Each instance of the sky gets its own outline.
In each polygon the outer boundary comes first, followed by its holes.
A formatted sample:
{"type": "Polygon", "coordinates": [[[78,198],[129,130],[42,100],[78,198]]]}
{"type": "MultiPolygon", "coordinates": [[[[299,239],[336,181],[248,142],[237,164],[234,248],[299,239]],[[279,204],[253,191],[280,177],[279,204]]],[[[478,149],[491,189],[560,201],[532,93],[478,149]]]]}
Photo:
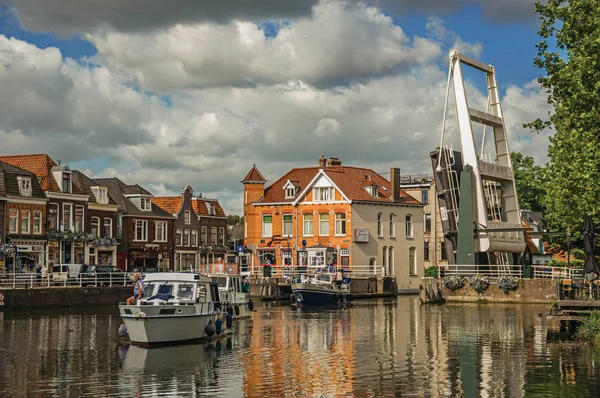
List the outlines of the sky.
{"type": "MultiPolygon", "coordinates": [[[[254,163],[271,183],[294,167],[316,165],[320,156],[341,158],[343,164],[371,168],[380,173],[399,166],[403,175],[432,173],[428,154],[439,145],[448,70],[448,53],[452,48],[496,67],[510,149],[546,162],[550,131],[537,135],[522,127],[523,123],[546,117],[550,108],[536,80],[542,72],[533,67],[538,26],[533,0],[369,0],[365,1],[343,0],[222,0],[218,2],[139,0],[0,0],[0,154],[43,153],[93,177],[118,177],[130,184],[140,184],[157,196],[179,194],[184,186],[191,185],[196,193],[218,198],[228,214],[242,214],[242,179],[254,163]]],[[[485,82],[483,74],[465,72],[470,104],[485,105],[485,82]]],[[[449,130],[454,129],[451,104],[449,130]]]]}

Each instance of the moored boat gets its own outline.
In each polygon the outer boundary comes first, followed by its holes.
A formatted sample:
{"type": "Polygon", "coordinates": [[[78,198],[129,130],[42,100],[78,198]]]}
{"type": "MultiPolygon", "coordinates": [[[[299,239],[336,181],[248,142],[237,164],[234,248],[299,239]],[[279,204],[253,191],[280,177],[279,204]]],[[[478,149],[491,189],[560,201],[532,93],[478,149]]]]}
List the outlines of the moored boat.
{"type": "Polygon", "coordinates": [[[119,304],[119,311],[132,344],[147,347],[157,345],[184,343],[198,341],[223,333],[227,326],[231,327],[231,320],[222,310],[217,286],[209,277],[195,273],[171,272],[146,274],[143,283],[143,298],[134,305],[119,304]]]}
{"type": "Polygon", "coordinates": [[[253,306],[250,296],[248,283],[243,281],[241,276],[237,274],[219,273],[212,273],[208,275],[218,287],[220,300],[223,306],[223,311],[230,312],[234,319],[241,319],[251,317],[253,306]]]}
{"type": "Polygon", "coordinates": [[[353,301],[353,297],[350,288],[350,278],[343,272],[339,271],[334,267],[329,267],[318,270],[313,274],[300,275],[291,283],[292,295],[292,305],[303,306],[324,306],[339,305],[353,301]]]}

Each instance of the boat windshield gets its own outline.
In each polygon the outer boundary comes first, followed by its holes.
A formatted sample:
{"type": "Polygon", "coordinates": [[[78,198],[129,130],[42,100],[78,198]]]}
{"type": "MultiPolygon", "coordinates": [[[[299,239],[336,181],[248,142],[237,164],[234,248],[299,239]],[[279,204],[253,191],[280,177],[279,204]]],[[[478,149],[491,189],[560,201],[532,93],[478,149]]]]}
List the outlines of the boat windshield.
{"type": "Polygon", "coordinates": [[[331,277],[330,275],[322,274],[316,274],[316,278],[318,281],[329,282],[331,281],[331,277]]]}
{"type": "Polygon", "coordinates": [[[193,298],[194,286],[193,284],[179,284],[178,288],[178,292],[177,296],[181,299],[188,299],[192,300],[193,298]]]}

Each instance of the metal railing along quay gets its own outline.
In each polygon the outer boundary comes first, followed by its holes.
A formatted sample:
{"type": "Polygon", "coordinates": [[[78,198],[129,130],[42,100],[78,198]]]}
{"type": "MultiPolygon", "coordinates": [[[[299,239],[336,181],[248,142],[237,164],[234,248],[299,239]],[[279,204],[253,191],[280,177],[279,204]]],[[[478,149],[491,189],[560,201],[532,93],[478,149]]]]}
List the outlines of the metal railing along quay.
{"type": "MultiPolygon", "coordinates": [[[[288,266],[276,265],[264,266],[256,266],[247,271],[242,270],[241,274],[256,278],[263,278],[267,277],[272,278],[283,278],[283,279],[299,275],[315,273],[318,270],[324,268],[324,266],[288,266]]],[[[354,265],[347,267],[336,267],[340,271],[344,271],[348,273],[350,277],[380,277],[393,276],[386,268],[379,265],[354,265]]]]}
{"type": "Polygon", "coordinates": [[[54,280],[52,274],[48,274],[44,277],[39,273],[2,273],[0,276],[0,288],[7,289],[39,288],[58,287],[81,287],[120,286],[125,286],[134,282],[130,280],[128,273],[118,274],[111,274],[91,277],[80,275],[60,280],[54,280]]]}
{"type": "MultiPolygon", "coordinates": [[[[519,265],[454,265],[444,265],[444,276],[457,275],[467,277],[475,275],[480,275],[487,276],[491,278],[496,278],[502,276],[523,277],[523,268],[519,265]]],[[[579,279],[583,278],[583,270],[579,268],[561,267],[551,267],[539,265],[531,266],[533,278],[558,279],[579,279]]],[[[441,268],[437,271],[441,274],[441,268]]]]}

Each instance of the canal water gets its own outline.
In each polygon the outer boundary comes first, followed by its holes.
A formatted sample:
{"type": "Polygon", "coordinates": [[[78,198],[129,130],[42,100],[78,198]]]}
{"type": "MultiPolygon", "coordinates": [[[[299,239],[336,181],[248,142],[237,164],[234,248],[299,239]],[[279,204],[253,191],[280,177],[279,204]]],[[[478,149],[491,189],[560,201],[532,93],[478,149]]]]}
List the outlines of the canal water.
{"type": "Polygon", "coordinates": [[[147,350],[129,345],[116,334],[121,322],[116,308],[73,309],[0,312],[0,397],[98,397],[188,397],[391,397],[408,396],[421,397],[494,396],[517,397],[592,397],[600,391],[600,355],[589,347],[569,342],[547,341],[544,317],[550,305],[454,304],[421,306],[417,297],[400,297],[396,299],[356,301],[350,309],[310,311],[274,304],[258,304],[252,320],[239,321],[234,326],[232,334],[210,343],[147,350]]]}

